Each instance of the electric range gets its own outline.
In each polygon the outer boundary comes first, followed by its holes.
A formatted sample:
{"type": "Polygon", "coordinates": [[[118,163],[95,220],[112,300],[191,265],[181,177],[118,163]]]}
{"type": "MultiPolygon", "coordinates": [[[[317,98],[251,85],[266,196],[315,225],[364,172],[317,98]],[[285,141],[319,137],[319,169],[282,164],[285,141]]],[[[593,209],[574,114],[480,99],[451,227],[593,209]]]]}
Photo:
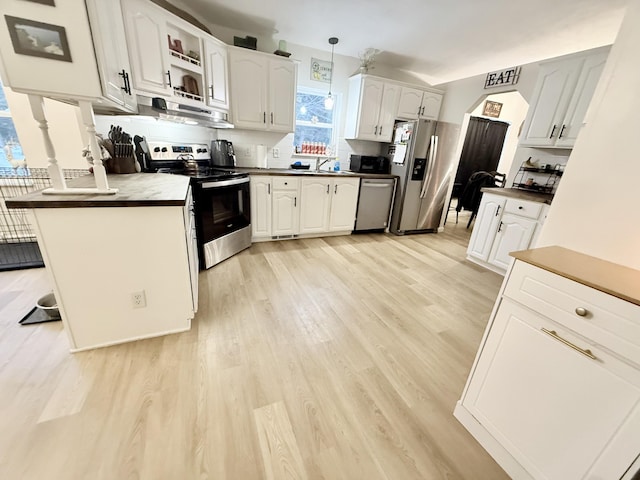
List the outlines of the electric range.
{"type": "Polygon", "coordinates": [[[212,167],[210,150],[207,145],[198,144],[160,142],[148,142],[149,158],[148,164],[149,170],[154,172],[184,175],[191,177],[200,263],[200,269],[208,269],[251,245],[250,182],[248,173],[235,171],[231,168],[212,167]]]}

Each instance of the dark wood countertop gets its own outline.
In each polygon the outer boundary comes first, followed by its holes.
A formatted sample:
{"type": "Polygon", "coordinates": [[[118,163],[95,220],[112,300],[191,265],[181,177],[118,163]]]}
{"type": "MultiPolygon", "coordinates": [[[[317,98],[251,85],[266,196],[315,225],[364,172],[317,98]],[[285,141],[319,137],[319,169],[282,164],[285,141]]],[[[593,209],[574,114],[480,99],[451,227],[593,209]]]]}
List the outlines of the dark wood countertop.
{"type": "Polygon", "coordinates": [[[323,176],[339,178],[351,178],[349,177],[361,178],[394,179],[399,177],[397,175],[387,174],[375,174],[361,173],[345,170],[341,170],[339,173],[327,171],[321,171],[297,169],[260,168],[237,167],[236,170],[245,172],[251,175],[284,176],[297,176],[301,177],[310,176],[323,176]]]}
{"type": "MultiPolygon", "coordinates": [[[[118,193],[111,195],[46,195],[39,191],[5,201],[7,208],[76,208],[99,207],[160,206],[180,206],[185,205],[190,180],[187,176],[151,173],[138,173],[125,175],[108,175],[109,187],[118,189],[118,193]]],[[[71,187],[95,187],[93,176],[88,175],[67,181],[67,185],[71,187]]]]}
{"type": "Polygon", "coordinates": [[[640,306],[640,271],[558,246],[545,247],[515,252],[509,254],[517,259],[603,292],[640,306]]]}
{"type": "Polygon", "coordinates": [[[485,187],[480,190],[483,192],[514,198],[548,204],[550,204],[553,198],[553,194],[548,194],[530,191],[514,188],[489,188],[485,187]]]}

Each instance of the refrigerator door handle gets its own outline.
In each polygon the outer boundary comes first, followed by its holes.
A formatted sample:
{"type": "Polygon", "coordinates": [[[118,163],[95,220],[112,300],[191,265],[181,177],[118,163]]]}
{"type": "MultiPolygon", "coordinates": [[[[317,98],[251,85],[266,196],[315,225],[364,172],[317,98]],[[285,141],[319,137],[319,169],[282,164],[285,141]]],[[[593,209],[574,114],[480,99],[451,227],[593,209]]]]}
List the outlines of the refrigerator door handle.
{"type": "Polygon", "coordinates": [[[430,152],[429,152],[427,169],[425,173],[425,177],[422,186],[421,192],[419,198],[424,199],[426,195],[427,187],[430,171],[433,167],[434,162],[438,146],[438,137],[432,134],[430,144],[430,152]]]}

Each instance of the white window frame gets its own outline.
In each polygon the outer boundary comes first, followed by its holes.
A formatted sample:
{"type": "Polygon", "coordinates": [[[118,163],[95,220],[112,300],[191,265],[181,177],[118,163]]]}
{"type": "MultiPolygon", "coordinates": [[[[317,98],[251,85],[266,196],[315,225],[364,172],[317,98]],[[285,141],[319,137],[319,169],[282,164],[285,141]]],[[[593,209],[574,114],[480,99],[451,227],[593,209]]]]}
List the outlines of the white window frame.
{"type": "MultiPolygon", "coordinates": [[[[295,127],[299,126],[309,126],[311,127],[332,129],[331,136],[331,147],[337,150],[337,145],[338,137],[337,132],[339,127],[341,99],[341,94],[335,93],[331,93],[334,100],[333,113],[333,124],[323,123],[315,123],[305,120],[298,120],[298,112],[296,108],[295,123],[295,127]]],[[[309,94],[326,97],[328,92],[323,90],[302,85],[297,85],[296,94],[300,93],[309,94]]]]}

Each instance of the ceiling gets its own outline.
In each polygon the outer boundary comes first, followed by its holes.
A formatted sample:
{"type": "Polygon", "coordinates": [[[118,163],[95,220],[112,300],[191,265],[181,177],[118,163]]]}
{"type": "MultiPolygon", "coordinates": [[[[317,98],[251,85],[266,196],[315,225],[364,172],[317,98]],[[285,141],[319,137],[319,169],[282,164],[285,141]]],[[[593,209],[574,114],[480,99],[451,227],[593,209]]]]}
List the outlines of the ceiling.
{"type": "Polygon", "coordinates": [[[407,0],[400,2],[380,0],[176,0],[176,4],[184,6],[205,23],[224,26],[252,36],[271,38],[323,50],[330,50],[329,36],[340,37],[335,53],[356,57],[368,47],[380,50],[377,61],[418,75],[431,84],[447,82],[499,69],[533,62],[613,43],[624,13],[627,0],[407,0]]]}

